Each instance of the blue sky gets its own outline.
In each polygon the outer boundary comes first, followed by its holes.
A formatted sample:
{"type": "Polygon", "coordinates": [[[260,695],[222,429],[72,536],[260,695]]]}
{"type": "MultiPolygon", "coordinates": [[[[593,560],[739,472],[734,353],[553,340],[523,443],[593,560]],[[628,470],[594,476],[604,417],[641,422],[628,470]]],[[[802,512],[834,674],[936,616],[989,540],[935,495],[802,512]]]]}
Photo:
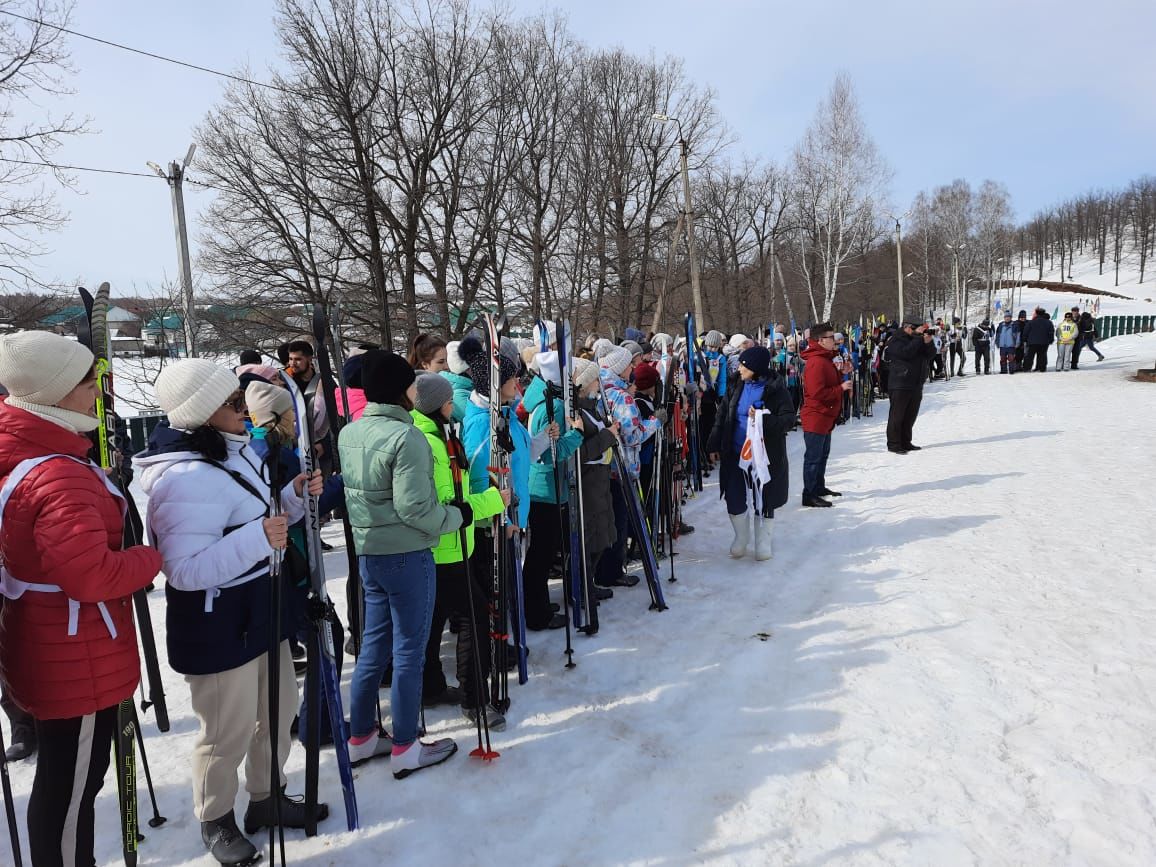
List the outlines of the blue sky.
{"type": "MultiPolygon", "coordinates": [[[[1146,172],[1156,172],[1152,159],[1156,114],[1152,111],[1156,64],[1150,36],[1156,31],[1156,1],[1104,0],[1094,4],[1072,0],[898,0],[757,2],[753,0],[596,0],[550,4],[512,0],[514,14],[528,16],[550,5],[565,11],[575,34],[588,45],[683,57],[688,77],[715,89],[720,113],[733,132],[733,154],[785,159],[839,70],[851,74],[869,130],[893,169],[892,200],[904,210],[916,192],[962,177],[975,184],[992,177],[1008,186],[1017,217],[1092,188],[1117,186],[1146,172]]],[[[146,160],[164,164],[185,154],[193,129],[222,92],[222,79],[73,38],[75,97],[43,103],[55,113],[65,108],[91,116],[94,133],[66,143],[56,157],[62,163],[144,171],[146,160]]],[[[169,194],[162,180],[78,174],[80,194],[64,191],[59,200],[72,217],[67,228],[44,239],[51,252],[39,261],[44,278],[93,283],[108,279],[120,293],[144,292],[177,274],[169,194]]],[[[215,68],[234,70],[247,66],[257,78],[278,62],[271,3],[266,0],[185,0],[84,0],[75,11],[73,29],[215,68]]],[[[193,209],[208,194],[189,192],[193,209]]]]}

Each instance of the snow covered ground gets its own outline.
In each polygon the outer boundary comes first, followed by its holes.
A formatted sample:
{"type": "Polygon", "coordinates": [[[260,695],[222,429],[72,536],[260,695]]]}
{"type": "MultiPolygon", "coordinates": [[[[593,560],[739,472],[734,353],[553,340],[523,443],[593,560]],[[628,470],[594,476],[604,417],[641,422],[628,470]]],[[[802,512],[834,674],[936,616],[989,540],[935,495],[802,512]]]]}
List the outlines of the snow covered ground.
{"type": "MultiPolygon", "coordinates": [[[[801,436],[791,435],[792,501],[776,517],[776,555],[768,564],[725,557],[730,531],[713,485],[691,504],[686,518],[699,529],[683,541],[667,613],[648,612],[645,587],[619,591],[603,608],[603,630],[595,638],[576,637],[578,668],[564,670],[561,632],[531,633],[531,681],[512,690],[511,726],[494,739],[503,757],[487,766],[466,757],[474,732],[447,709],[428,712],[430,734],[455,736],[463,750],[445,765],[397,783],[382,762],[357,771],[363,830],[346,834],[332,752],[322,756],[323,795],[334,811],[317,839],[288,834],[289,862],[302,865],[452,864],[1139,865],[1156,863],[1156,607],[1151,590],[1156,388],[1128,378],[1156,360],[1156,335],[1137,335],[1103,342],[1107,360],[1067,374],[968,377],[928,387],[915,437],[925,450],[902,457],[884,451],[885,401],[876,416],[836,430],[828,484],[846,493],[832,510],[800,509],[801,436]]],[[[183,680],[171,673],[166,682],[174,729],[162,737],[146,717],[149,755],[166,826],[145,830],[141,864],[210,865],[191,814],[188,757],[195,728],[183,680]]],[[[112,779],[97,802],[99,864],[120,863],[112,779]]],[[[34,767],[28,761],[11,767],[22,818],[34,767]]],[[[341,611],[345,555],[339,550],[326,557],[341,611]]],[[[293,749],[289,791],[302,791],[303,752],[293,749]]],[[[152,594],[153,620],[163,629],[164,599],[152,594]]],[[[150,816],[142,784],[141,819],[150,816]]]]}

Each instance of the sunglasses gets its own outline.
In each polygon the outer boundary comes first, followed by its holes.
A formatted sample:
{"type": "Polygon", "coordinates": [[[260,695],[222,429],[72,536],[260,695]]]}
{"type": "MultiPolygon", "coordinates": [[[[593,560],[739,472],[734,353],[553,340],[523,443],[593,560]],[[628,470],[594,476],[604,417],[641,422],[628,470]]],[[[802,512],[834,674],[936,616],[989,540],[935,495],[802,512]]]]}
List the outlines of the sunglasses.
{"type": "Polygon", "coordinates": [[[232,394],[223,402],[222,407],[228,407],[238,413],[243,413],[246,409],[246,403],[244,391],[237,391],[232,394]]]}

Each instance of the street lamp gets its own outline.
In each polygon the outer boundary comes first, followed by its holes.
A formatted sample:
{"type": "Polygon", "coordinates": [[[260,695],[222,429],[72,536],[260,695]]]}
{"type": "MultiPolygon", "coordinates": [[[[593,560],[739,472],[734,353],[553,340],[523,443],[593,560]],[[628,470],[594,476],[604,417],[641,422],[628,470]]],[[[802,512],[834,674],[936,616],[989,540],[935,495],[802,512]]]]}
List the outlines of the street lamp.
{"type": "Polygon", "coordinates": [[[673,122],[678,126],[680,145],[680,160],[684,197],[684,214],[688,247],[691,285],[695,309],[696,329],[699,333],[705,333],[706,325],[703,313],[701,287],[694,230],[690,183],[688,165],[688,143],[682,125],[678,118],[659,112],[652,113],[652,119],[661,123],[673,122]]]}
{"type": "Polygon", "coordinates": [[[967,244],[960,244],[956,245],[946,244],[945,246],[952,252],[953,260],[953,281],[956,297],[956,310],[962,309],[962,301],[960,291],[959,266],[959,252],[966,249],[967,244]]]}
{"type": "Polygon", "coordinates": [[[159,176],[166,180],[172,191],[173,212],[184,312],[184,328],[187,357],[195,357],[195,313],[185,210],[183,195],[183,184],[185,171],[192,161],[197,146],[194,142],[189,147],[182,163],[173,160],[169,165],[168,174],[156,164],[150,161],[145,164],[159,176]]]}
{"type": "Polygon", "coordinates": [[[905,312],[902,257],[901,221],[909,216],[911,212],[910,210],[898,217],[890,214],[887,215],[895,221],[895,237],[897,260],[898,313],[898,323],[902,326],[905,312]]]}

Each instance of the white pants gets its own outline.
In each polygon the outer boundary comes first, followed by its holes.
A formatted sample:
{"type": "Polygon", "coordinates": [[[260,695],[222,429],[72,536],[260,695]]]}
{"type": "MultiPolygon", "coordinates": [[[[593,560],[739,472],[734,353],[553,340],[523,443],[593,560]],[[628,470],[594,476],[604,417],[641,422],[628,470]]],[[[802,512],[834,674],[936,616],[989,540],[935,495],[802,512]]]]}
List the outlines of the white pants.
{"type": "Polygon", "coordinates": [[[1057,352],[1056,371],[1067,370],[1071,368],[1072,353],[1073,347],[1071,344],[1058,343],[1057,346],[1057,352]]]}
{"type": "MultiPolygon", "coordinates": [[[[192,754],[194,812],[200,822],[215,820],[233,810],[238,788],[237,772],[244,759],[247,790],[252,801],[269,797],[271,779],[268,694],[268,655],[264,654],[243,665],[217,674],[185,676],[190,687],[192,707],[201,725],[192,754]]],[[[295,672],[287,640],[280,644],[279,708],[277,738],[277,765],[282,786],[285,781],[283,770],[291,745],[289,730],[298,702],[295,672]]]]}

